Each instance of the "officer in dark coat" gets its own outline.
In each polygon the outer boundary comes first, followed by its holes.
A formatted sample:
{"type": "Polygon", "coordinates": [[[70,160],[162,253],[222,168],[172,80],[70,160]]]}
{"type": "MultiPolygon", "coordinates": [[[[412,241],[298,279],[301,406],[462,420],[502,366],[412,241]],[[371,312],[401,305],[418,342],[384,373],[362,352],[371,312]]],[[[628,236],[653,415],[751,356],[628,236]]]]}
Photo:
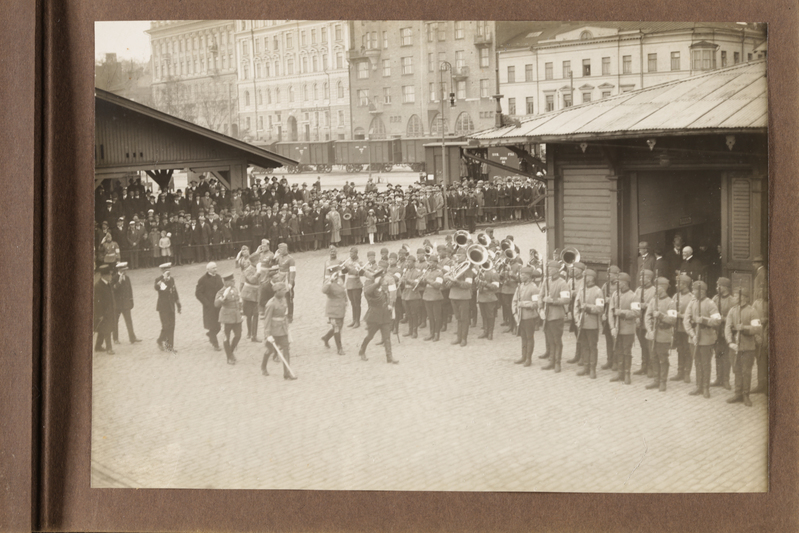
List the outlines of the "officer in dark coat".
{"type": "Polygon", "coordinates": [[[163,351],[177,352],[174,348],[175,310],[179,313],[181,312],[181,306],[175,282],[170,273],[171,267],[171,263],[165,263],[160,266],[162,273],[155,281],[154,288],[158,293],[158,297],[156,309],[159,313],[162,329],[157,341],[159,348],[163,351]]]}
{"type": "Polygon", "coordinates": [[[367,325],[367,335],[362,343],[359,353],[362,360],[367,360],[365,353],[367,347],[377,331],[381,331],[381,337],[386,354],[387,362],[393,364],[398,364],[397,360],[393,359],[390,336],[392,331],[393,317],[393,300],[396,294],[396,289],[391,290],[392,279],[384,278],[385,268],[377,272],[372,281],[368,283],[364,290],[364,294],[369,305],[369,308],[365,316],[365,321],[367,325]]]}
{"type": "Polygon", "coordinates": [[[203,307],[203,324],[210,342],[216,352],[221,350],[218,341],[217,336],[220,331],[221,327],[219,320],[219,308],[215,304],[215,298],[217,294],[224,286],[221,276],[218,275],[216,262],[209,262],[206,267],[206,272],[198,281],[195,292],[195,296],[201,303],[203,307]]]}
{"type": "Polygon", "coordinates": [[[114,329],[114,320],[116,316],[114,293],[112,282],[112,273],[110,265],[104,264],[99,267],[100,279],[95,285],[94,290],[94,329],[97,333],[97,338],[95,344],[95,351],[105,351],[109,354],[114,354],[112,343],[112,333],[114,329]]]}
{"type": "Polygon", "coordinates": [[[121,314],[124,318],[129,338],[131,344],[141,341],[135,336],[131,315],[131,311],[134,305],[132,289],[130,280],[127,275],[128,267],[128,263],[122,262],[116,265],[116,269],[118,273],[113,282],[114,295],[116,307],[113,334],[114,342],[119,343],[118,326],[118,321],[121,314]]]}

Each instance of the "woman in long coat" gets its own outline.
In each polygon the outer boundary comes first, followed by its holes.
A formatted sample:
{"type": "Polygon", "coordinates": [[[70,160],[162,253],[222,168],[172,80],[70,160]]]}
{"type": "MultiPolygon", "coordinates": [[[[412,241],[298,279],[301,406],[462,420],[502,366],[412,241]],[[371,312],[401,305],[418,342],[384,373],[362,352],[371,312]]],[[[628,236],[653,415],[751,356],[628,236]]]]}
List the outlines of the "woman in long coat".
{"type": "Polygon", "coordinates": [[[427,229],[426,222],[427,209],[424,201],[418,202],[417,211],[417,228],[419,235],[424,235],[427,229]]]}
{"type": "Polygon", "coordinates": [[[342,227],[341,216],[338,212],[334,206],[328,213],[327,218],[330,223],[330,243],[338,245],[341,240],[341,229],[342,227]]]}
{"type": "Polygon", "coordinates": [[[407,203],[408,202],[403,199],[398,202],[399,233],[400,238],[405,238],[407,231],[406,223],[405,219],[406,215],[407,203]]]}
{"type": "Polygon", "coordinates": [[[416,224],[417,216],[416,200],[412,200],[407,203],[406,210],[406,214],[405,219],[409,238],[417,236],[417,228],[416,224]]]}
{"type": "Polygon", "coordinates": [[[399,213],[402,207],[396,202],[389,204],[389,215],[390,219],[389,224],[389,234],[391,239],[394,240],[397,238],[399,231],[399,223],[400,217],[399,213]]]}

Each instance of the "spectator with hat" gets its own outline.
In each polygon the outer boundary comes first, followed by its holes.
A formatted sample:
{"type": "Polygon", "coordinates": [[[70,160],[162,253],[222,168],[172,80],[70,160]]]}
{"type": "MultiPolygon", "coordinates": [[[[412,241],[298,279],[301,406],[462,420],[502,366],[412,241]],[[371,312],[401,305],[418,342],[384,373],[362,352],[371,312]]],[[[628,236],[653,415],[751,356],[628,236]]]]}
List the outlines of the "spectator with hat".
{"type": "Polygon", "coordinates": [[[114,354],[112,342],[112,334],[114,330],[114,321],[117,317],[114,290],[112,283],[112,270],[110,264],[102,264],[98,269],[100,279],[95,283],[94,290],[94,330],[97,334],[95,345],[95,351],[105,351],[109,354],[114,354]]]}
{"type": "Polygon", "coordinates": [[[235,281],[234,274],[231,273],[223,278],[223,287],[218,290],[214,298],[214,306],[219,309],[219,323],[224,325],[224,339],[223,343],[227,359],[228,364],[233,365],[237,362],[234,353],[241,337],[242,329],[242,302],[238,291],[235,286],[235,281]],[[231,333],[234,335],[231,340],[231,333]]]}
{"type": "Polygon", "coordinates": [[[177,352],[174,348],[175,310],[179,313],[181,312],[181,304],[175,282],[170,273],[171,267],[171,263],[164,263],[159,266],[162,274],[155,280],[154,287],[158,294],[156,309],[158,311],[161,323],[161,332],[157,340],[157,344],[162,351],[177,352]]]}
{"type": "MultiPolygon", "coordinates": [[[[645,240],[638,243],[638,252],[636,278],[635,283],[640,285],[641,275],[641,271],[646,270],[655,271],[655,257],[650,253],[649,244],[645,240]]],[[[666,271],[658,273],[666,275],[666,271]]]]}
{"type": "Polygon", "coordinates": [[[116,265],[117,276],[114,276],[113,283],[115,306],[116,313],[114,319],[113,338],[115,343],[119,343],[118,322],[121,314],[124,318],[130,343],[132,344],[141,341],[135,336],[131,315],[131,311],[134,306],[133,293],[130,280],[127,274],[128,268],[128,263],[122,262],[116,265]]]}

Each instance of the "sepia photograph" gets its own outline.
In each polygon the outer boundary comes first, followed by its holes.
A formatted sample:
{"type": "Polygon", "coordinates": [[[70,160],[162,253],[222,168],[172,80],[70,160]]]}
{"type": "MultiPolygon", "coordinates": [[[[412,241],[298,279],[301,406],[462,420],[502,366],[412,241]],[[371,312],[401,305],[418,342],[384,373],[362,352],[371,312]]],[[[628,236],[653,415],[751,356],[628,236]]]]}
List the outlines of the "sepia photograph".
{"type": "Polygon", "coordinates": [[[614,493],[760,493],[769,491],[768,140],[767,25],[760,22],[661,22],[410,20],[157,20],[95,22],[94,235],[94,283],[91,426],[91,488],[614,493]]]}

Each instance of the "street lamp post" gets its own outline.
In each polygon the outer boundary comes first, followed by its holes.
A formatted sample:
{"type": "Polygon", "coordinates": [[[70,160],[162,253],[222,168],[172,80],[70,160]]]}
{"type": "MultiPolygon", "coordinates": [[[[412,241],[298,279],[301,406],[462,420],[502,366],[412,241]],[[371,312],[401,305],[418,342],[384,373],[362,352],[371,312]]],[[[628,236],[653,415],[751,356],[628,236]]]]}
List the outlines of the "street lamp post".
{"type": "MultiPolygon", "coordinates": [[[[446,151],[445,138],[446,130],[444,117],[445,103],[445,95],[443,89],[443,78],[444,72],[448,70],[450,74],[450,90],[452,87],[452,64],[446,61],[442,61],[439,66],[440,80],[440,86],[442,90],[440,90],[441,110],[441,135],[442,157],[442,176],[441,180],[444,203],[443,207],[444,213],[443,212],[444,230],[449,230],[448,209],[446,187],[448,179],[448,159],[446,151]]],[[[454,108],[454,92],[449,92],[450,106],[454,108]]]]}

